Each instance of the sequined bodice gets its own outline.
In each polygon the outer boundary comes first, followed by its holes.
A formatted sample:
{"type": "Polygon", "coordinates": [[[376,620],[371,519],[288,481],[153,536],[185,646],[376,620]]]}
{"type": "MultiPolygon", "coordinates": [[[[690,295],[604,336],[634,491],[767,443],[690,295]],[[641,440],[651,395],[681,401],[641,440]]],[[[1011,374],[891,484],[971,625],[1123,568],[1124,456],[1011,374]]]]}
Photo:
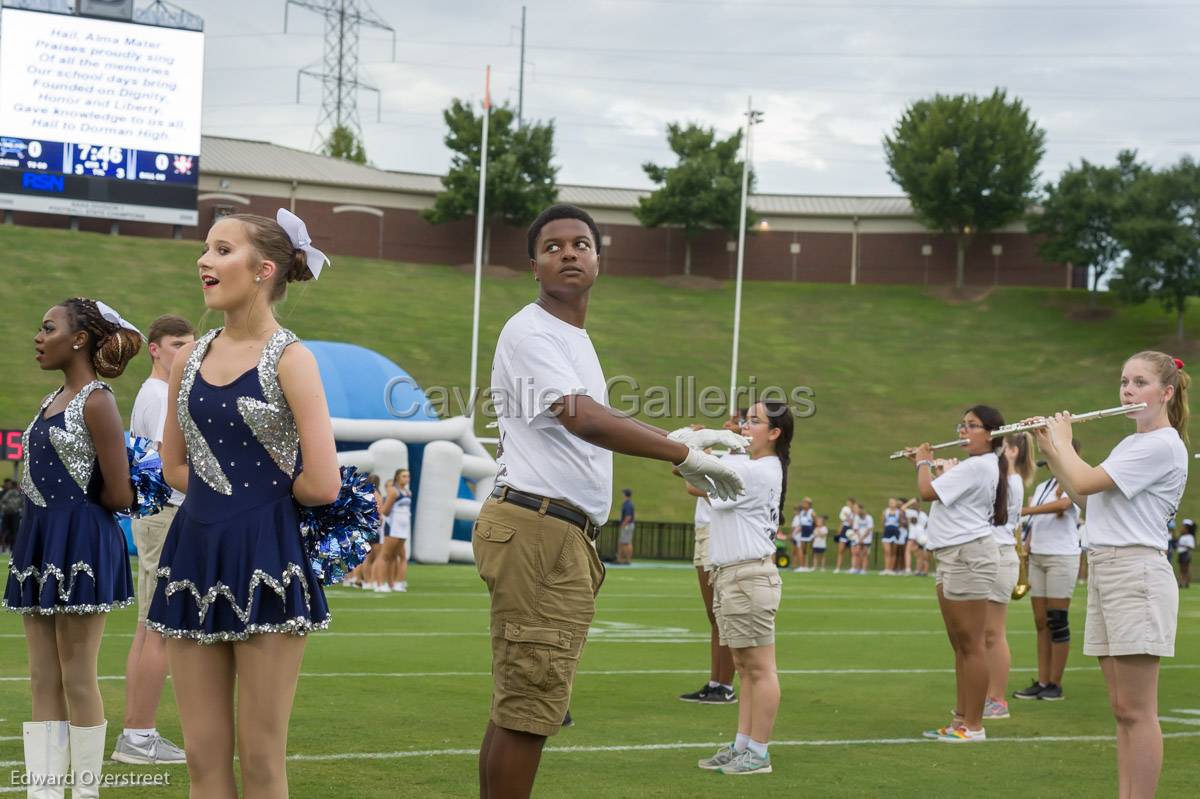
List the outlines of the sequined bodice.
{"type": "Polygon", "coordinates": [[[92,392],[99,389],[112,390],[101,381],[91,381],[71,400],[63,411],[45,419],[44,412],[61,392],[61,388],[47,396],[23,436],[24,455],[21,484],[23,493],[34,505],[51,508],[72,505],[85,500],[98,503],[102,483],[93,442],[84,420],[84,406],[92,392]]]}
{"type": "Polygon", "coordinates": [[[209,332],[198,342],[183,370],[178,401],[178,418],[184,434],[190,471],[185,509],[197,519],[215,520],[290,496],[292,483],[299,467],[299,441],[293,416],[278,381],[278,363],[284,348],[298,339],[289,331],[280,328],[266,344],[257,366],[223,387],[210,385],[200,373],[200,363],[220,329],[209,332]]]}

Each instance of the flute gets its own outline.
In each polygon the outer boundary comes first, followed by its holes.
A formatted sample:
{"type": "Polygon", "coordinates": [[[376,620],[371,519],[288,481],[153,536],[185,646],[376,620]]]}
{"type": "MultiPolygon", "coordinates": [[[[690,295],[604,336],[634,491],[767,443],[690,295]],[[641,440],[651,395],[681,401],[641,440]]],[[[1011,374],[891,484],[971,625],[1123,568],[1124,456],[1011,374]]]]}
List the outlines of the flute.
{"type": "MultiPolygon", "coordinates": [[[[1094,411],[1072,416],[1072,423],[1088,422],[1093,420],[1117,416],[1123,416],[1133,412],[1145,409],[1148,405],[1143,402],[1094,411]]],[[[993,439],[1014,433],[1034,430],[1046,427],[1046,420],[1042,419],[1025,423],[1016,423],[1005,425],[991,432],[989,437],[993,439]]],[[[966,439],[958,439],[930,446],[932,450],[966,445],[966,439]]],[[[914,448],[908,448],[891,453],[890,459],[897,459],[906,457],[914,448]]]]}

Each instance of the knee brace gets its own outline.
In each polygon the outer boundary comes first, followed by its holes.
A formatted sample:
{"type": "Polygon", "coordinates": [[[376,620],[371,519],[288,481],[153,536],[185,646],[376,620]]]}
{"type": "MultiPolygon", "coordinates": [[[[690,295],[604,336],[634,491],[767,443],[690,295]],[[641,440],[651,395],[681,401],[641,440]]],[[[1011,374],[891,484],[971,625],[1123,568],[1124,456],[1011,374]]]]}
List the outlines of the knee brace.
{"type": "Polygon", "coordinates": [[[1070,639],[1069,620],[1069,614],[1067,609],[1047,609],[1047,625],[1051,635],[1051,641],[1054,643],[1069,643],[1070,639]]]}

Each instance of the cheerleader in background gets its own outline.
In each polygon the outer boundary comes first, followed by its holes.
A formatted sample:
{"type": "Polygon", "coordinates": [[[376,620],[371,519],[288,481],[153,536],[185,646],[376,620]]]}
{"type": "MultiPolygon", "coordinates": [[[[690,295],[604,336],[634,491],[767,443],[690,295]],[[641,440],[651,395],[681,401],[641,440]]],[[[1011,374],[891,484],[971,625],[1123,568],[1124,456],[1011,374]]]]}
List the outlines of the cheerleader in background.
{"type": "MultiPolygon", "coordinates": [[[[1035,487],[1028,507],[1022,509],[1022,515],[1029,519],[1030,531],[1028,540],[1030,597],[1037,637],[1037,677],[1029,687],[1013,692],[1013,698],[1055,701],[1063,699],[1062,680],[1070,650],[1069,609],[1079,569],[1080,549],[1078,534],[1079,509],[1065,492],[1057,480],[1052,476],[1035,487]]],[[[1080,452],[1078,442],[1073,440],[1072,445],[1076,452],[1080,452]]]]}
{"type": "Polygon", "coordinates": [[[889,498],[882,514],[884,528],[882,540],[884,560],[882,574],[887,575],[893,575],[899,572],[897,552],[901,544],[901,535],[902,513],[899,501],[895,498],[889,498]]]}
{"type": "Polygon", "coordinates": [[[29,797],[62,798],[71,773],[74,798],[98,797],[107,723],[98,680],[98,656],[108,611],[133,603],[133,583],[123,535],[113,514],[135,503],[120,414],[110,388],[96,377],[118,378],[141,347],[141,334],[105,304],[77,297],[48,309],[34,338],[37,360],[42,371],[62,371],[64,384],[45,398],[22,438],[23,460],[20,486],[25,497],[24,512],[12,553],[2,607],[23,615],[28,655],[33,721],[22,725],[29,797]]]}
{"type": "Polygon", "coordinates": [[[849,497],[839,513],[839,520],[840,524],[839,531],[835,539],[837,546],[837,555],[834,573],[841,573],[843,560],[848,549],[850,550],[852,569],[853,567],[853,553],[850,536],[854,525],[855,508],[857,504],[855,498],[849,497]]]}
{"type": "Polygon", "coordinates": [[[406,469],[400,469],[395,472],[393,480],[389,481],[387,498],[380,509],[381,517],[388,519],[382,539],[382,547],[375,569],[376,581],[375,591],[388,592],[392,591],[407,592],[408,545],[411,538],[412,494],[410,487],[410,472],[406,469]]]}
{"type": "Polygon", "coordinates": [[[917,526],[920,515],[919,504],[916,499],[902,499],[902,526],[905,542],[903,553],[904,574],[909,575],[914,574],[914,566],[917,561],[918,544],[916,540],[917,526]]]}
{"type": "Polygon", "coordinates": [[[225,324],[180,352],[172,370],[162,456],[167,482],[187,495],[172,524],[163,549],[147,627],[167,637],[167,651],[186,747],[192,797],[235,797],[237,792],[234,770],[235,742],[245,796],[284,797],[289,792],[285,764],[288,726],[308,632],[329,626],[325,594],[303,543],[298,505],[321,506],[336,501],[341,485],[331,424],[316,360],[274,317],[271,307],[285,296],[288,282],[317,278],[326,258],[313,247],[300,219],[281,208],[276,218],[234,214],[212,225],[197,263],[206,307],[224,312],[225,324]]]}
{"type": "Polygon", "coordinates": [[[750,437],[749,457],[724,460],[742,477],[746,493],[735,500],[713,499],[710,540],[714,575],[714,610],[722,643],[730,647],[741,684],[736,741],[698,763],[698,767],[738,775],[772,772],[768,746],[780,702],[775,646],[775,620],[781,597],[781,579],[774,563],[775,538],[785,505],[786,481],[794,422],[787,404],[765,400],[751,407],[743,434],[750,437]]]}
{"type": "Polygon", "coordinates": [[[998,573],[998,553],[993,536],[993,523],[1007,523],[1007,460],[997,457],[1004,441],[991,438],[991,432],[1005,424],[999,410],[981,404],[967,410],[956,428],[969,457],[960,463],[953,463],[938,477],[933,474],[934,463],[929,443],[907,453],[915,464],[919,498],[932,502],[927,531],[929,546],[938,557],[936,576],[938,599],[955,658],[957,705],[950,725],[923,733],[926,737],[949,743],[981,742],[987,739],[982,720],[988,685],[988,669],[984,637],[987,615],[987,601],[998,573]]]}
{"type": "Polygon", "coordinates": [[[809,572],[813,570],[813,540],[816,518],[811,497],[805,497],[797,507],[797,513],[793,520],[793,524],[797,528],[793,533],[794,547],[798,555],[793,572],[809,572]]]}
{"type": "Polygon", "coordinates": [[[1189,456],[1186,444],[1189,378],[1182,361],[1159,352],[1143,351],[1126,360],[1121,371],[1119,396],[1122,404],[1147,403],[1146,409],[1129,413],[1137,431],[1122,440],[1099,466],[1089,466],[1072,448],[1071,416],[1064,412],[1046,420],[1046,427],[1037,431],[1037,440],[1052,472],[1075,503],[1086,510],[1089,571],[1084,654],[1098,656],[1117,726],[1117,757],[1120,799],[1153,798],[1162,766],[1163,741],[1158,719],[1158,681],[1161,657],[1173,657],[1177,626],[1179,590],[1167,558],[1167,522],[1175,515],[1186,486],[1189,456]]]}
{"type": "Polygon", "coordinates": [[[983,715],[984,719],[1004,719],[1010,716],[1006,695],[1008,679],[1011,667],[1011,651],[1007,640],[1006,621],[1008,606],[1019,577],[1020,561],[1016,546],[1017,527],[1024,498],[1024,492],[1035,470],[1032,454],[1032,438],[1027,432],[1005,436],[1002,457],[1007,461],[1007,523],[993,527],[998,553],[998,567],[997,576],[988,599],[985,638],[989,675],[988,690],[983,715]]]}

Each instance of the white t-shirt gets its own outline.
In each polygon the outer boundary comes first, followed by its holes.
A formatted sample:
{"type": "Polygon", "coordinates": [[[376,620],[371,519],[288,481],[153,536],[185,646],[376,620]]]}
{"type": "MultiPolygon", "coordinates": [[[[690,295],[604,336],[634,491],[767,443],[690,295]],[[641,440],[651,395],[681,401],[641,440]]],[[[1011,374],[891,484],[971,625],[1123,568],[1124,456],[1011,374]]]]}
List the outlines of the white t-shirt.
{"type": "MultiPolygon", "coordinates": [[[[1061,517],[1053,513],[1034,514],[1028,517],[1030,522],[1030,553],[1042,555],[1078,555],[1080,551],[1079,532],[1079,507],[1072,502],[1068,509],[1064,511],[1061,517]]],[[[1031,506],[1048,504],[1062,498],[1057,496],[1058,481],[1053,477],[1038,485],[1034,490],[1030,502],[1031,506]]]]}
{"type": "Polygon", "coordinates": [[[711,518],[711,507],[709,501],[705,498],[701,497],[697,497],[694,518],[694,523],[696,527],[705,527],[709,526],[711,518]]]}
{"type": "Polygon", "coordinates": [[[712,513],[710,525],[710,553],[714,567],[762,558],[773,554],[776,549],[775,538],[779,523],[779,506],[783,475],[779,457],[772,455],[754,459],[747,457],[723,459],[741,477],[745,485],[745,493],[732,501],[712,498],[712,513]]]}
{"type": "Polygon", "coordinates": [[[812,542],[814,549],[822,549],[826,548],[828,535],[828,528],[824,525],[819,525],[815,527],[813,535],[813,542],[812,542]]]}
{"type": "Polygon", "coordinates": [[[923,546],[927,542],[927,530],[929,519],[928,514],[924,511],[916,512],[916,520],[910,523],[910,536],[923,546]]]}
{"type": "Polygon", "coordinates": [[[1168,426],[1149,432],[1132,434],[1121,441],[1100,466],[1112,479],[1116,487],[1088,497],[1088,547],[1106,547],[1145,546],[1166,551],[1169,535],[1166,522],[1175,515],[1186,486],[1189,454],[1176,429],[1168,426]]]}
{"type": "Polygon", "coordinates": [[[874,518],[869,514],[861,516],[857,516],[855,520],[855,528],[858,532],[863,542],[869,541],[874,528],[874,518]]]}
{"type": "Polygon", "coordinates": [[[1196,545],[1195,536],[1190,533],[1182,533],[1177,542],[1177,549],[1181,552],[1194,550],[1196,545]]]}
{"type": "Polygon", "coordinates": [[[793,532],[799,532],[800,528],[802,525],[802,520],[801,515],[798,513],[792,517],[791,525],[793,532]]]}
{"type": "Polygon", "coordinates": [[[931,482],[939,498],[932,503],[927,530],[929,548],[934,550],[964,544],[992,534],[992,518],[999,478],[998,458],[994,451],[967,458],[931,482]]]}
{"type": "MultiPolygon", "coordinates": [[[[160,446],[163,438],[168,401],[169,383],[151,376],[142,385],[135,399],[130,422],[130,435],[145,438],[160,446]]],[[[177,507],[183,503],[185,495],[177,490],[173,489],[168,503],[177,507]]]]}
{"type": "Polygon", "coordinates": [[[395,537],[408,537],[411,532],[412,500],[412,491],[398,492],[393,504],[389,520],[392,530],[391,535],[395,537]]]}
{"type": "Polygon", "coordinates": [[[1024,484],[1019,474],[1008,474],[1007,479],[1007,504],[1008,516],[1006,525],[993,525],[993,535],[999,545],[1016,545],[1015,531],[1020,511],[1023,506],[1024,492],[1024,484]]]}
{"type": "Polygon", "coordinates": [[[557,318],[533,302],[511,317],[500,333],[493,362],[491,389],[499,420],[500,442],[497,454],[497,483],[517,490],[569,502],[584,511],[595,524],[603,524],[608,518],[612,496],[612,453],[571,434],[549,411],[554,403],[567,395],[586,395],[601,405],[608,406],[606,381],[588,333],[557,318]]]}

